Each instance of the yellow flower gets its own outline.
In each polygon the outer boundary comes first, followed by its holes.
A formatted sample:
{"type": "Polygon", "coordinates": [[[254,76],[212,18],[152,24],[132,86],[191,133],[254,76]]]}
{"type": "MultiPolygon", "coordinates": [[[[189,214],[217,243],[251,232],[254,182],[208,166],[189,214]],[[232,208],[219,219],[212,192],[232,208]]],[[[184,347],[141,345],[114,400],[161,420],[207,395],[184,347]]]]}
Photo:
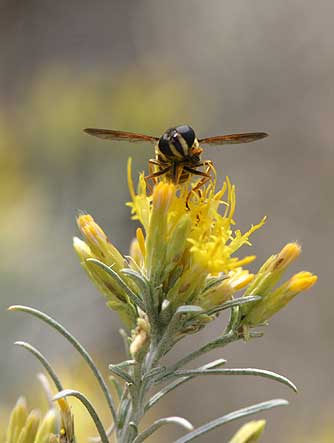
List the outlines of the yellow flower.
{"type": "Polygon", "coordinates": [[[234,255],[242,245],[250,245],[249,236],[264,224],[266,218],[243,234],[238,230],[233,229],[236,200],[235,188],[227,177],[222,187],[217,192],[215,179],[197,192],[191,192],[191,183],[187,182],[180,185],[176,185],[164,179],[154,186],[153,193],[149,194],[143,173],[140,176],[136,193],[131,176],[131,162],[128,163],[128,181],[132,201],[128,204],[131,208],[132,218],[141,222],[142,229],[137,230],[136,238],[131,248],[132,255],[136,263],[141,266],[142,271],[154,286],[162,288],[162,298],[170,301],[174,307],[183,304],[196,303],[207,307],[214,305],[214,298],[205,300],[200,296],[208,278],[219,277],[222,273],[230,275],[229,283],[223,283],[220,288],[215,288],[216,302],[220,302],[228,297],[243,286],[238,286],[235,271],[248,284],[252,278],[246,271],[243,275],[242,266],[254,260],[255,256],[251,255],[240,259],[234,255]],[[233,284],[232,275],[235,279],[233,284]]]}
{"type": "Polygon", "coordinates": [[[12,411],[11,414],[7,430],[6,443],[48,443],[53,434],[56,430],[57,422],[58,418],[57,413],[53,408],[49,410],[42,419],[39,410],[33,410],[29,413],[26,401],[24,397],[20,397],[12,411]]]}

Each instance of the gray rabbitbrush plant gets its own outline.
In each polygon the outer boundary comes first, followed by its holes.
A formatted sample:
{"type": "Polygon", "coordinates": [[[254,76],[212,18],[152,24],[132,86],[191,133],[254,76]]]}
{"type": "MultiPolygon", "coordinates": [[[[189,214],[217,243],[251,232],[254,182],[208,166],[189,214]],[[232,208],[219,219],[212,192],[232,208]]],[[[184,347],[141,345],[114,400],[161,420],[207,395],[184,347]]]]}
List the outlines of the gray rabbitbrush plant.
{"type": "MultiPolygon", "coordinates": [[[[44,417],[36,410],[29,413],[26,401],[21,397],[12,411],[5,439],[5,443],[75,443],[75,420],[68,402],[68,397],[76,397],[87,409],[96,426],[98,436],[90,438],[92,442],[115,443],[141,443],[165,425],[175,425],[184,429],[185,434],[173,443],[187,443],[218,427],[240,418],[246,417],[274,407],[289,404],[283,399],[273,399],[228,413],[196,428],[186,418],[173,416],[160,418],[143,430],[141,423],[143,416],[170,392],[188,381],[201,376],[255,376],[268,378],[286,385],[296,391],[295,385],[285,377],[270,371],[256,368],[230,368],[222,357],[199,367],[188,367],[199,357],[239,340],[249,341],[264,334],[256,329],[266,325],[269,318],[279,311],[299,293],[311,287],[317,280],[316,276],[308,272],[300,272],[283,282],[281,280],[289,265],[299,256],[301,249],[297,243],[289,243],[279,252],[269,257],[254,276],[244,267],[255,259],[254,255],[238,258],[235,253],[244,245],[250,245],[250,235],[265,224],[265,217],[245,233],[233,229],[236,198],[235,188],[227,177],[221,188],[216,189],[216,173],[213,166],[213,179],[193,192],[194,182],[192,177],[180,184],[174,184],[165,177],[156,180],[152,189],[148,188],[144,174],[140,175],[136,191],[131,176],[131,163],[129,160],[128,177],[131,200],[127,205],[131,208],[132,218],[140,223],[130,247],[130,255],[124,257],[108,239],[105,233],[89,214],[80,215],[77,220],[83,239],[74,238],[74,247],[86,272],[107,301],[107,305],[119,315],[125,327],[121,332],[125,346],[126,360],[109,364],[110,384],[105,381],[89,353],[68,330],[47,314],[26,306],[11,306],[9,310],[28,313],[55,329],[80,353],[99,383],[110,414],[110,424],[102,422],[90,400],[80,391],[65,389],[48,360],[35,348],[25,342],[16,342],[39,359],[53,385],[53,389],[44,381],[50,407],[44,417]],[[219,318],[219,312],[229,310],[229,320],[218,337],[169,365],[164,362],[164,357],[179,341],[190,334],[198,333],[209,323],[219,318]]],[[[244,443],[258,441],[265,425],[264,419],[247,423],[233,436],[229,443],[244,443]]]]}

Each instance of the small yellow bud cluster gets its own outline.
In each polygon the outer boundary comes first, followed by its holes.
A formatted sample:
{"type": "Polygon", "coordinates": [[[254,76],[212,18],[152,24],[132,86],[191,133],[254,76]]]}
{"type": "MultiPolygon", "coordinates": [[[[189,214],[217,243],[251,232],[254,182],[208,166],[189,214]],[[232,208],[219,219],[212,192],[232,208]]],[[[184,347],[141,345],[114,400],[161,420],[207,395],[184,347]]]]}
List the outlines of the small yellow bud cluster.
{"type": "Polygon", "coordinates": [[[11,413],[8,428],[7,427],[6,443],[48,443],[56,429],[57,419],[57,413],[55,409],[49,410],[41,419],[41,413],[37,410],[28,411],[26,399],[21,396],[17,402],[11,413]]]}
{"type": "Polygon", "coordinates": [[[244,325],[253,326],[263,323],[284,307],[299,293],[313,286],[317,280],[317,277],[309,272],[298,272],[282,285],[275,289],[276,285],[289,265],[301,254],[301,247],[296,243],[289,243],[276,255],[272,256],[263,264],[245,293],[245,295],[259,295],[262,299],[248,308],[243,308],[244,318],[244,325]]]}
{"type": "MultiPolygon", "coordinates": [[[[126,325],[131,328],[136,325],[136,313],[125,292],[118,282],[111,278],[105,271],[89,261],[89,259],[96,259],[111,267],[118,274],[125,266],[125,260],[117,249],[110,241],[102,229],[94,220],[92,216],[86,214],[78,216],[77,223],[79,228],[84,238],[84,241],[75,236],[73,239],[73,245],[75,250],[80,258],[81,264],[97,287],[106,297],[108,306],[118,312],[121,318],[126,325]]],[[[127,283],[131,286],[131,281],[127,283]]],[[[126,277],[121,277],[126,280],[126,277]]]]}

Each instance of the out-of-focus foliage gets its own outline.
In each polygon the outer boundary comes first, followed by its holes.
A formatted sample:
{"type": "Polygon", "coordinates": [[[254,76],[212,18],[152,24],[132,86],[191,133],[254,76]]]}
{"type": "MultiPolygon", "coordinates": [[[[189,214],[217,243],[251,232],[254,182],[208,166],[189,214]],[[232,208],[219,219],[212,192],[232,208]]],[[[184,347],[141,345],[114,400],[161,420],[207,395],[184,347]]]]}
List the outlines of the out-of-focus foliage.
{"type": "MultiPolygon", "coordinates": [[[[119,73],[118,78],[109,79],[107,74],[95,71],[83,73],[54,65],[37,75],[30,88],[24,93],[19,105],[0,108],[0,207],[2,214],[2,229],[0,235],[12,246],[21,242],[23,238],[41,234],[45,228],[47,214],[59,197],[57,193],[57,182],[60,176],[68,186],[69,195],[79,188],[84,192],[91,183],[87,183],[87,166],[96,171],[97,179],[101,162],[101,153],[107,145],[103,146],[100,153],[96,151],[96,141],[81,132],[83,128],[89,126],[108,127],[126,130],[144,132],[160,135],[167,125],[182,122],[191,102],[192,93],[190,85],[179,78],[164,73],[164,69],[148,71],[137,69],[119,73]],[[21,221],[13,227],[13,220],[21,221]]],[[[115,144],[109,146],[109,161],[115,164],[130,153],[135,157],[151,155],[150,147],[142,148],[138,147],[126,149],[130,146],[115,144]]],[[[119,168],[115,167],[111,174],[120,174],[119,168]]]]}
{"type": "Polygon", "coordinates": [[[311,423],[307,424],[305,422],[297,421],[296,425],[296,429],[292,433],[291,443],[334,443],[334,428],[333,413],[333,409],[325,411],[325,407],[315,418],[311,423]]]}
{"type": "MultiPolygon", "coordinates": [[[[101,199],[110,199],[110,187],[116,184],[121,170],[116,166],[118,162],[123,163],[130,152],[135,158],[148,157],[152,154],[149,147],[130,147],[126,144],[101,145],[100,152],[96,147],[98,142],[82,132],[83,128],[89,126],[107,127],[158,134],[164,130],[166,125],[183,120],[192,95],[190,85],[181,79],[156,70],[148,71],[139,69],[122,72],[111,80],[108,75],[95,71],[83,73],[54,65],[36,75],[31,87],[23,93],[19,104],[0,104],[0,199],[1,221],[0,241],[9,248],[6,260],[0,264],[0,269],[11,270],[13,265],[18,270],[16,261],[19,254],[23,261],[28,254],[31,260],[32,243],[38,251],[37,245],[50,228],[51,218],[62,210],[59,200],[64,198],[64,188],[66,188],[68,204],[76,193],[88,194],[91,187],[91,175],[96,174],[96,183],[102,182],[106,189],[99,194],[101,199]],[[110,164],[110,176],[103,179],[100,174],[102,157],[107,154],[104,165],[110,164]]],[[[146,161],[141,161],[143,168],[146,161]]],[[[72,208],[78,207],[73,203],[72,208]]]]}
{"type": "MultiPolygon", "coordinates": [[[[103,420],[107,428],[111,419],[106,407],[105,399],[98,386],[95,379],[89,372],[86,365],[78,364],[73,364],[67,367],[61,367],[57,370],[64,387],[73,387],[83,393],[89,398],[103,420]]],[[[95,425],[84,406],[78,401],[74,399],[69,400],[71,408],[75,421],[75,433],[78,442],[87,442],[89,436],[96,436],[97,433],[95,425]]],[[[48,407],[45,394],[38,383],[36,378],[31,385],[30,393],[26,391],[29,406],[39,409],[43,414],[47,411],[48,407]]],[[[12,407],[12,405],[1,405],[0,414],[0,443],[5,442],[5,436],[12,407]]],[[[168,441],[162,434],[160,441],[163,443],[168,441]]],[[[162,409],[159,408],[160,412],[156,411],[157,414],[162,413],[162,409]]],[[[103,362],[98,366],[103,367],[103,362]]],[[[54,395],[57,392],[53,391],[54,395]]]]}
{"type": "MultiPolygon", "coordinates": [[[[63,368],[58,371],[64,386],[76,386],[76,388],[85,393],[91,398],[92,402],[103,418],[107,419],[105,409],[104,399],[96,385],[96,382],[87,375],[87,368],[82,365],[76,365],[70,368],[63,368]]],[[[87,441],[87,436],[96,435],[96,430],[95,426],[86,410],[80,402],[73,400],[71,403],[71,409],[75,418],[76,434],[79,442],[87,441]]],[[[40,386],[37,382],[32,384],[32,388],[30,392],[26,392],[29,404],[45,412],[47,405],[45,396],[40,386]]],[[[1,409],[0,422],[0,442],[2,443],[4,440],[11,409],[8,404],[8,409],[1,409]]]]}
{"type": "Polygon", "coordinates": [[[110,80],[108,76],[94,71],[90,73],[72,72],[60,67],[54,66],[37,78],[27,96],[26,101],[19,111],[21,122],[24,122],[24,141],[43,157],[48,157],[63,166],[72,163],[77,152],[83,150],[83,145],[89,145],[92,141],[84,143],[84,137],[80,131],[87,125],[96,126],[106,125],[116,128],[161,133],[167,122],[175,123],[185,110],[191,93],[190,86],[174,76],[167,77],[160,69],[147,72],[139,69],[121,72],[116,80],[110,80]]]}

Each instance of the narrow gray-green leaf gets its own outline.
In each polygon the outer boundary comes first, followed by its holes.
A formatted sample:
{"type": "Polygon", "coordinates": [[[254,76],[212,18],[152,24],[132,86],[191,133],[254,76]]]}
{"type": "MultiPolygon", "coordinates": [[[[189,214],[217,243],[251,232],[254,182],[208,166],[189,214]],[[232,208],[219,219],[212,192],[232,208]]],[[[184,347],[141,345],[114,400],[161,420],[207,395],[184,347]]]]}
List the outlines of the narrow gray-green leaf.
{"type": "Polygon", "coordinates": [[[152,365],[159,361],[161,357],[167,353],[170,347],[173,342],[174,337],[181,325],[180,321],[180,317],[184,314],[197,314],[203,312],[203,310],[201,307],[193,305],[185,305],[177,308],[170,321],[160,341],[156,352],[152,361],[152,365]]]}
{"type": "Polygon", "coordinates": [[[131,404],[131,402],[129,399],[125,398],[120,402],[120,404],[118,414],[118,428],[121,429],[123,428],[126,416],[127,416],[127,413],[131,404]]]}
{"type": "Polygon", "coordinates": [[[223,275],[218,277],[208,279],[202,293],[203,294],[208,291],[208,290],[213,289],[218,286],[225,280],[229,278],[229,276],[227,275],[223,275]]]}
{"type": "Polygon", "coordinates": [[[109,266],[99,260],[93,258],[89,258],[85,261],[92,263],[98,266],[102,269],[121,286],[127,294],[133,304],[139,307],[145,312],[145,307],[143,302],[132,290],[119,275],[117,272],[116,272],[109,266]]]}
{"type": "Polygon", "coordinates": [[[262,298],[259,296],[250,296],[246,297],[240,297],[236,299],[230,300],[226,302],[221,305],[204,312],[204,313],[208,315],[212,315],[219,312],[223,310],[229,309],[233,307],[238,306],[249,303],[252,303],[260,300],[262,298]]]}
{"type": "Polygon", "coordinates": [[[49,375],[56,387],[57,391],[62,391],[63,387],[55,371],[52,366],[43,354],[34,347],[28,343],[22,341],[18,341],[14,343],[14,344],[23,348],[27,350],[33,354],[41,363],[49,375]]]}
{"type": "Polygon", "coordinates": [[[200,306],[194,305],[184,305],[177,308],[176,313],[177,314],[189,313],[190,314],[195,313],[193,314],[202,313],[205,311],[200,306]]]}
{"type": "MultiPolygon", "coordinates": [[[[193,376],[187,376],[174,381],[163,388],[158,392],[152,396],[150,400],[147,403],[145,407],[145,411],[146,411],[153,406],[162,398],[171,391],[182,384],[194,378],[193,376]]],[[[218,367],[224,365],[227,361],[223,359],[218,359],[203,366],[198,369],[209,369],[218,367]]]]}
{"type": "Polygon", "coordinates": [[[147,372],[145,374],[143,378],[144,382],[146,380],[151,380],[158,376],[162,375],[166,370],[167,369],[163,366],[159,366],[154,368],[153,368],[147,372]]]}
{"type": "MultiPolygon", "coordinates": [[[[279,374],[275,373],[271,371],[253,368],[233,368],[231,369],[205,369],[183,370],[179,370],[174,372],[174,374],[170,374],[167,378],[203,375],[207,376],[212,375],[245,375],[258,376],[271,379],[286,385],[292,389],[297,392],[296,386],[287,378],[279,374]]],[[[161,379],[165,381],[165,378],[161,379]]]]}
{"type": "Polygon", "coordinates": [[[121,382],[120,382],[118,378],[112,375],[109,378],[110,383],[114,388],[117,394],[118,400],[121,398],[123,390],[123,386],[121,382]]]}
{"type": "MultiPolygon", "coordinates": [[[[109,439],[111,436],[115,428],[115,425],[113,424],[108,427],[110,428],[107,428],[106,433],[109,439]]],[[[88,437],[89,442],[94,443],[100,443],[102,441],[100,437],[99,436],[97,437],[88,437]]]]}
{"type": "Polygon", "coordinates": [[[167,417],[155,421],[152,425],[142,432],[134,439],[133,443],[140,443],[144,441],[145,440],[157,430],[162,426],[166,424],[176,424],[188,430],[192,430],[194,429],[192,424],[187,420],[181,417],[167,417]]]}
{"type": "Polygon", "coordinates": [[[81,355],[91,369],[101,388],[104,394],[106,399],[114,421],[115,422],[117,418],[116,415],[116,409],[110,392],[107,385],[89,353],[86,350],[76,338],[65,328],[61,324],[51,317],[44,313],[36,309],[30,307],[19,305],[13,305],[8,308],[9,311],[18,311],[28,313],[40,319],[59,332],[62,336],[66,338],[81,355]]]}
{"type": "Polygon", "coordinates": [[[223,347],[232,342],[240,339],[239,334],[232,331],[207,343],[198,349],[186,355],[180,360],[167,369],[165,376],[172,374],[177,370],[193,360],[215,349],[223,347]]]}
{"type": "Polygon", "coordinates": [[[186,443],[193,440],[218,427],[235,420],[244,417],[276,407],[288,405],[288,401],[281,399],[274,399],[245,408],[238,410],[216,419],[198,428],[173,442],[176,443],[186,443]]]}
{"type": "Polygon", "coordinates": [[[115,375],[116,375],[121,378],[128,383],[132,384],[134,383],[133,380],[130,375],[129,375],[124,371],[120,369],[119,368],[117,365],[110,364],[109,366],[109,370],[115,375]]]}
{"type": "Polygon", "coordinates": [[[114,364],[111,366],[116,367],[119,369],[122,369],[127,368],[133,366],[137,363],[135,360],[129,359],[131,360],[126,360],[121,362],[117,364],[114,364]]]}
{"type": "Polygon", "coordinates": [[[55,402],[60,399],[65,397],[72,396],[78,398],[83,404],[86,408],[95,424],[100,437],[102,443],[109,443],[108,437],[101,421],[96,411],[89,400],[79,391],[67,389],[60,392],[54,397],[55,402]]]}
{"type": "Polygon", "coordinates": [[[131,278],[141,292],[146,293],[148,293],[150,290],[147,280],[145,279],[143,275],[136,271],[130,268],[125,268],[120,271],[120,272],[125,275],[126,275],[131,278]]]}

